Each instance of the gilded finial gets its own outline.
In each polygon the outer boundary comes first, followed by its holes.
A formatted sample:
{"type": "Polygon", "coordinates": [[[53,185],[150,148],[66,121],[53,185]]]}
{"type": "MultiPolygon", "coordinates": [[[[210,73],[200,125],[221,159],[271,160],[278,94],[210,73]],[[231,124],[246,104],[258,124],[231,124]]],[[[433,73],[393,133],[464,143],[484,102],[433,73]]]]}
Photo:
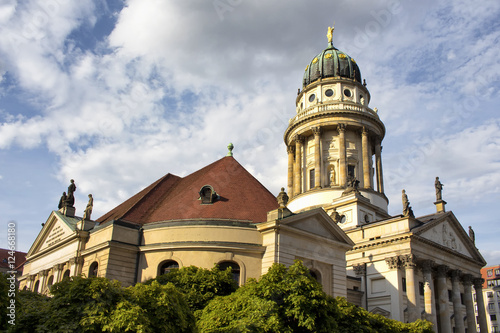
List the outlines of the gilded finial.
{"type": "Polygon", "coordinates": [[[229,143],[228,147],[227,145],[228,151],[228,152],[226,156],[231,156],[232,158],[233,154],[232,151],[234,147],[235,146],[231,143],[229,143]]]}
{"type": "Polygon", "coordinates": [[[327,36],[329,44],[332,44],[333,33],[334,29],[334,23],[332,27],[328,27],[327,34],[327,36]]]}

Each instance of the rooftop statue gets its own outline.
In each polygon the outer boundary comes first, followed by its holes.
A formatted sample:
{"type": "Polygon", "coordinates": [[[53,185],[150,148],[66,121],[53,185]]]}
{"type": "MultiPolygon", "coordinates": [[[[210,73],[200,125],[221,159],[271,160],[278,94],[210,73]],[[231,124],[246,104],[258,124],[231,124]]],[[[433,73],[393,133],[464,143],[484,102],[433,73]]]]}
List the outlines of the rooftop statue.
{"type": "Polygon", "coordinates": [[[473,227],[469,226],[469,230],[468,231],[469,237],[475,245],[475,233],[472,228],[473,227]]]}
{"type": "Polygon", "coordinates": [[[332,27],[328,27],[327,36],[329,44],[330,43],[332,43],[333,34],[334,28],[334,24],[332,27]]]}
{"type": "Polygon", "coordinates": [[[436,177],[435,183],[436,197],[436,201],[442,201],[442,189],[444,185],[440,182],[439,177],[436,177]]]}
{"type": "Polygon", "coordinates": [[[67,198],[66,192],[63,192],[59,202],[58,207],[60,209],[64,207],[65,206],[65,202],[67,198]]]}
{"type": "Polygon", "coordinates": [[[91,219],[91,215],[93,207],[93,199],[92,194],[90,194],[88,195],[89,199],[88,203],[84,211],[83,220],[89,220],[91,219]]]}
{"type": "Polygon", "coordinates": [[[408,197],[404,189],[402,191],[403,215],[405,216],[414,217],[414,215],[408,199],[408,197]]]}
{"type": "Polygon", "coordinates": [[[70,180],[71,183],[68,188],[67,196],[65,200],[65,206],[69,207],[73,207],[75,202],[74,193],[75,192],[77,187],[76,186],[73,179],[70,180]]]}
{"type": "Polygon", "coordinates": [[[286,193],[284,188],[282,186],[281,191],[277,197],[278,204],[280,205],[280,208],[282,208],[286,207],[287,204],[289,199],[288,195],[286,193]]]}

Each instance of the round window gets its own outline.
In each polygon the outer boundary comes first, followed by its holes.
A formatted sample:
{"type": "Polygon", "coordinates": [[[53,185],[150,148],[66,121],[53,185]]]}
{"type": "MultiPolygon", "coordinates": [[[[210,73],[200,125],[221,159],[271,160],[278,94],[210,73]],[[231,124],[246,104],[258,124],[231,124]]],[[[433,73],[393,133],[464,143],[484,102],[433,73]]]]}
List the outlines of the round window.
{"type": "Polygon", "coordinates": [[[351,91],[348,89],[344,89],[344,95],[347,97],[351,97],[351,91]]]}
{"type": "Polygon", "coordinates": [[[309,102],[313,102],[315,99],[315,94],[311,94],[309,97],[309,102]]]}
{"type": "Polygon", "coordinates": [[[325,92],[325,96],[329,97],[333,96],[334,92],[332,89],[327,89],[325,92]]]}

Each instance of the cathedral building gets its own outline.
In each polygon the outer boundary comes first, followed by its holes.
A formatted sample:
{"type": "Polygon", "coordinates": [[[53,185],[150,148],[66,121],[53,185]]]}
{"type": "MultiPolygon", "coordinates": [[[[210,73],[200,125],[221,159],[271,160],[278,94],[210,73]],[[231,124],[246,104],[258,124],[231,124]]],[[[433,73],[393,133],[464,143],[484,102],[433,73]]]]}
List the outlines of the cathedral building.
{"type": "Polygon", "coordinates": [[[480,270],[486,263],[475,246],[472,230],[468,235],[451,211],[446,211],[441,182],[436,177],[436,213],[420,217],[414,217],[406,192],[402,192],[402,215],[388,215],[388,200],[384,192],[382,150],[385,128],[376,109],[369,106],[370,95],[355,59],[333,46],[332,38],[333,28],[328,28],[328,46],[309,62],[296,101],[296,112],[284,134],[288,157],[287,194],[283,188],[277,199],[232,157],[232,144],[227,156],[185,177],[168,174],[97,219],[91,220],[92,200],[91,194],[83,217],[76,217],[72,198],[75,184],[71,184],[61,200],[59,210],[52,212],[28,253],[23,276],[19,279],[21,287],[43,293],[62,278],[79,274],[117,279],[125,286],[150,279],[176,268],[192,265],[209,268],[216,264],[223,268],[231,267],[235,278],[241,285],[249,278],[258,278],[274,263],[292,264],[297,258],[303,262],[329,295],[344,297],[369,311],[404,322],[411,322],[421,318],[432,322],[437,332],[477,332],[475,320],[483,332],[487,331],[484,311],[476,316],[472,297],[474,288],[478,308],[484,308],[480,270]]]}

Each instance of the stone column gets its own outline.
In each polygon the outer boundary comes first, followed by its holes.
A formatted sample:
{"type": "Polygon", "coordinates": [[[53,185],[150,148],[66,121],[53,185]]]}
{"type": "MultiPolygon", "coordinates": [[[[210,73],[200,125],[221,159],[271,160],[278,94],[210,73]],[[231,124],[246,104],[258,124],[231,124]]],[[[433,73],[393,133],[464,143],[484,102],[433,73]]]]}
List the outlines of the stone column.
{"type": "Polygon", "coordinates": [[[416,262],[416,258],[411,254],[402,256],[401,260],[404,264],[405,268],[406,282],[407,304],[408,310],[408,321],[413,322],[417,320],[417,319],[421,319],[420,312],[418,285],[415,278],[416,262]]]}
{"type": "Polygon", "coordinates": [[[70,276],[74,276],[78,275],[82,273],[83,259],[84,258],[79,257],[75,257],[69,260],[70,270],[70,276]]]}
{"type": "Polygon", "coordinates": [[[380,193],[384,193],[383,175],[382,166],[381,149],[382,151],[381,143],[382,142],[378,141],[375,146],[376,165],[377,181],[377,191],[380,193]]]}
{"type": "Polygon", "coordinates": [[[342,188],[346,186],[347,176],[347,168],[346,149],[345,132],[346,128],[345,124],[338,124],[337,128],[339,133],[339,184],[342,188]]]}
{"type": "Polygon", "coordinates": [[[320,137],[321,132],[321,128],[319,127],[313,127],[312,130],[314,135],[315,147],[315,151],[314,155],[315,161],[315,187],[313,188],[321,188],[321,177],[322,173],[321,166],[321,156],[320,143],[321,135],[320,137]]]}
{"type": "Polygon", "coordinates": [[[439,309],[439,314],[440,328],[439,332],[451,332],[451,326],[450,317],[448,293],[447,282],[447,276],[448,266],[442,265],[437,266],[437,301],[439,309]]]}
{"type": "Polygon", "coordinates": [[[61,281],[63,272],[64,264],[56,264],[53,269],[54,271],[54,284],[59,282],[61,281]]]}
{"type": "Polygon", "coordinates": [[[28,275],[27,282],[27,290],[34,291],[33,288],[34,288],[34,284],[36,276],[34,275],[30,275],[29,277],[28,275]]]}
{"type": "Polygon", "coordinates": [[[451,271],[452,289],[452,298],[454,314],[455,330],[454,332],[459,333],[465,333],[464,317],[462,311],[461,301],[460,288],[460,282],[461,272],[462,271],[458,270],[451,271]]]}
{"type": "Polygon", "coordinates": [[[295,177],[294,182],[294,196],[300,194],[302,189],[302,137],[298,135],[294,138],[296,146],[295,147],[295,168],[294,173],[295,177]]]}
{"type": "Polygon", "coordinates": [[[474,287],[476,294],[476,301],[478,309],[478,313],[479,321],[480,332],[488,332],[488,328],[487,323],[485,309],[483,293],[482,286],[483,288],[484,279],[480,278],[475,278],[474,280],[473,278],[474,287]]]}
{"type": "Polygon", "coordinates": [[[371,182],[370,171],[370,158],[369,143],[368,132],[365,127],[363,127],[362,134],[362,156],[363,172],[363,176],[364,188],[372,188],[371,182]]]}
{"type": "Polygon", "coordinates": [[[434,284],[432,274],[432,269],[433,263],[431,260],[427,260],[422,263],[422,269],[424,280],[424,297],[425,307],[426,319],[432,323],[435,330],[437,330],[438,325],[437,320],[435,303],[434,288],[434,284]]]}
{"type": "Polygon", "coordinates": [[[401,262],[398,256],[387,258],[385,260],[387,265],[390,270],[386,276],[387,282],[391,284],[395,288],[390,288],[390,304],[391,318],[400,321],[404,321],[404,308],[402,288],[402,281],[401,262]]]}
{"type": "Polygon", "coordinates": [[[288,156],[288,194],[290,198],[294,196],[293,189],[293,179],[294,173],[293,175],[294,161],[295,147],[291,145],[290,144],[287,148],[288,156]]]}
{"type": "Polygon", "coordinates": [[[39,274],[41,276],[39,286],[39,291],[40,293],[44,293],[47,286],[47,278],[49,270],[48,269],[46,270],[40,271],[39,274]]]}
{"type": "Polygon", "coordinates": [[[472,282],[472,275],[466,273],[462,278],[464,289],[464,300],[466,308],[467,326],[467,333],[477,333],[475,318],[474,304],[473,303],[471,286],[472,282]]]}

